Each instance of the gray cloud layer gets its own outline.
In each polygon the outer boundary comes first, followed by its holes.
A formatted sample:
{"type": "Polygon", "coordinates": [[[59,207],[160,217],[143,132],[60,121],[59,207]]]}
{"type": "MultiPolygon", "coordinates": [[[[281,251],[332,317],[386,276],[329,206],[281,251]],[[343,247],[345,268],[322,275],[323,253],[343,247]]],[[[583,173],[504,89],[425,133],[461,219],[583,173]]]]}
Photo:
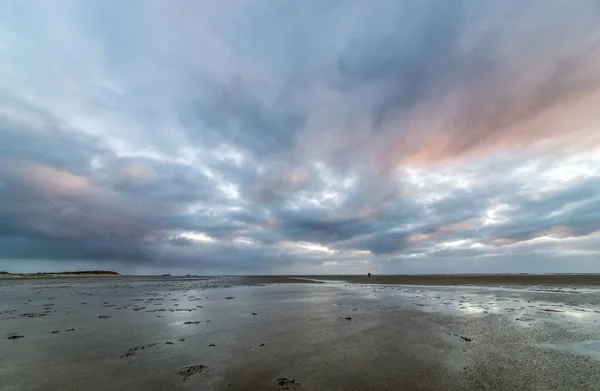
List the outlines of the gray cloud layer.
{"type": "Polygon", "coordinates": [[[44,1],[0,2],[0,268],[11,270],[104,267],[131,272],[284,273],[526,271],[600,271],[597,261],[600,242],[600,133],[596,130],[600,100],[600,7],[597,1],[373,1],[260,1],[202,2],[198,1],[44,1]]]}

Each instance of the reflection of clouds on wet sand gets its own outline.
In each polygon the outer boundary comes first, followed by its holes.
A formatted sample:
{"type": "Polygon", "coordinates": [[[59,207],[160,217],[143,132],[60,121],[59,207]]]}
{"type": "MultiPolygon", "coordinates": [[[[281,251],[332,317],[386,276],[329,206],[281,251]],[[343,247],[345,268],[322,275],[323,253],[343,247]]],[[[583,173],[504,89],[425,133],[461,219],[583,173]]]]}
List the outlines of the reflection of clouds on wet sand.
{"type": "Polygon", "coordinates": [[[426,287],[390,285],[385,286],[341,284],[346,289],[360,292],[364,298],[371,300],[385,299],[389,308],[398,308],[436,314],[455,316],[466,319],[471,318],[475,321],[493,323],[498,321],[527,333],[533,332],[531,344],[559,349],[575,354],[591,355],[600,358],[600,330],[598,326],[600,322],[600,290],[592,288],[574,288],[532,287],[528,288],[463,286],[459,287],[430,286],[426,287]],[[552,340],[553,333],[568,333],[570,341],[552,340]]]}
{"type": "Polygon", "coordinates": [[[512,314],[518,315],[517,320],[527,319],[531,321],[536,320],[554,320],[563,318],[580,321],[600,321],[600,290],[595,289],[551,288],[495,288],[466,286],[456,287],[445,287],[435,286],[425,287],[390,285],[385,286],[343,284],[339,284],[347,289],[361,291],[363,298],[376,299],[385,298],[398,300],[397,306],[412,307],[417,310],[428,312],[450,313],[459,315],[512,314]]]}
{"type": "Polygon", "coordinates": [[[600,340],[589,340],[585,341],[571,343],[557,344],[546,344],[545,347],[559,350],[578,355],[588,356],[595,359],[600,360],[600,340]]]}
{"type": "Polygon", "coordinates": [[[467,313],[484,313],[489,310],[485,309],[488,308],[477,304],[477,303],[464,302],[459,305],[459,308],[463,311],[467,313]]]}

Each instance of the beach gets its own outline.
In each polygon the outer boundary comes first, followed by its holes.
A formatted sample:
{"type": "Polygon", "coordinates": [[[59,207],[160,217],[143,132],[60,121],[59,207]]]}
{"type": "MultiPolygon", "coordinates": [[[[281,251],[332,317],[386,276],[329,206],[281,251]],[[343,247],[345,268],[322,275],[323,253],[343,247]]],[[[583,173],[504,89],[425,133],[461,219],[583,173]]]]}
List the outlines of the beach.
{"type": "Polygon", "coordinates": [[[97,277],[0,280],[0,390],[450,390],[597,390],[600,383],[600,288],[597,276],[489,276],[446,276],[409,278],[396,276],[222,277],[193,278],[171,277],[97,277]]]}

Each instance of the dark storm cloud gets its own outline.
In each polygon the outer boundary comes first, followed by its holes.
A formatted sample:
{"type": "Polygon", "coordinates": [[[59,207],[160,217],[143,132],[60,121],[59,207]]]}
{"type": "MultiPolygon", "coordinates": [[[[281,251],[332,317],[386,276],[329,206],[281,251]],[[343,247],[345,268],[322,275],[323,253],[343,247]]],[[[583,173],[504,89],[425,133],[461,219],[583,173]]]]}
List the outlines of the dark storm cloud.
{"type": "Polygon", "coordinates": [[[600,141],[597,108],[600,103],[600,8],[597,1],[391,1],[298,1],[167,2],[133,1],[124,3],[59,1],[51,5],[25,1],[0,5],[0,46],[2,53],[0,92],[0,267],[12,268],[16,260],[96,266],[102,264],[182,270],[218,273],[412,271],[561,270],[567,255],[581,247],[581,269],[592,270],[586,261],[598,248],[600,141]],[[514,261],[531,259],[532,269],[514,261]]]}
{"type": "Polygon", "coordinates": [[[69,170],[73,172],[89,172],[90,159],[99,158],[112,155],[105,145],[99,138],[66,130],[58,119],[30,110],[25,111],[27,117],[19,118],[19,110],[12,114],[11,106],[6,105],[7,111],[0,114],[0,162],[4,167],[12,160],[26,159],[35,160],[54,167],[69,170]]]}
{"type": "Polygon", "coordinates": [[[279,214],[280,229],[283,237],[296,241],[304,241],[328,243],[349,239],[370,229],[369,223],[359,218],[344,218],[329,216],[318,210],[305,210],[299,212],[285,211],[279,214]]]}
{"type": "Polygon", "coordinates": [[[183,164],[166,162],[156,162],[146,158],[124,158],[107,162],[105,172],[97,175],[100,183],[104,183],[115,190],[128,195],[137,199],[162,205],[179,205],[196,202],[202,202],[208,204],[225,202],[223,195],[217,190],[215,190],[213,181],[203,173],[198,170],[183,164]]]}
{"type": "Polygon", "coordinates": [[[84,260],[109,262],[126,260],[130,262],[138,263],[151,260],[152,252],[148,249],[125,240],[106,240],[99,238],[88,240],[53,240],[53,238],[43,238],[15,236],[3,236],[0,240],[0,244],[3,249],[3,257],[10,259],[18,259],[31,260],[40,259],[49,261],[84,260]]]}
{"type": "MultiPolygon", "coordinates": [[[[484,64],[485,56],[474,54],[459,57],[461,33],[464,25],[463,3],[438,2],[406,3],[406,9],[400,8],[393,11],[392,22],[387,27],[398,32],[396,36],[386,33],[382,37],[378,34],[358,38],[350,42],[347,49],[338,59],[338,69],[341,75],[340,87],[349,93],[355,92],[357,88],[372,83],[385,83],[380,100],[373,109],[373,119],[376,125],[381,124],[392,111],[407,111],[423,100],[428,99],[439,84],[440,79],[451,79],[455,82],[461,83],[456,77],[469,70],[469,66],[473,65],[473,70],[480,70],[484,64]],[[469,64],[478,58],[482,64],[469,64]]],[[[483,47],[475,49],[486,50],[489,48],[483,47]]]]}
{"type": "Polygon", "coordinates": [[[30,165],[23,167],[7,167],[14,171],[0,177],[3,191],[0,195],[0,213],[3,229],[6,233],[24,236],[34,236],[59,239],[64,238],[72,239],[96,237],[131,238],[142,237],[152,230],[152,223],[156,216],[153,212],[127,202],[118,195],[101,189],[94,188],[82,177],[38,165],[30,165]]]}
{"type": "Polygon", "coordinates": [[[208,97],[208,101],[193,106],[191,116],[200,120],[201,125],[208,130],[199,134],[202,139],[215,139],[217,144],[223,142],[242,146],[254,154],[264,157],[273,154],[287,154],[293,150],[296,132],[304,126],[304,114],[298,113],[283,105],[277,97],[271,102],[261,102],[260,97],[255,95],[250,86],[245,86],[242,80],[235,78],[227,84],[210,88],[205,93],[208,97]]]}

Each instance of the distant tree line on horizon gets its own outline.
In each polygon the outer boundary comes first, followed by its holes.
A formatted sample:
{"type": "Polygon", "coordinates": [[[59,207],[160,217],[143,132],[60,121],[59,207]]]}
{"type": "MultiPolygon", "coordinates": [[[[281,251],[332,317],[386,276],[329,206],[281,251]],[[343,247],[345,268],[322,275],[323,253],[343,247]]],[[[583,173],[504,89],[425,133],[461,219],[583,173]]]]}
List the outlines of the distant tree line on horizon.
{"type": "Polygon", "coordinates": [[[59,272],[49,272],[27,273],[11,273],[4,271],[0,271],[0,275],[20,275],[33,276],[56,275],[87,275],[87,274],[91,275],[104,274],[115,275],[119,275],[119,273],[113,271],[95,270],[91,270],[89,271],[81,271],[59,272]]]}

